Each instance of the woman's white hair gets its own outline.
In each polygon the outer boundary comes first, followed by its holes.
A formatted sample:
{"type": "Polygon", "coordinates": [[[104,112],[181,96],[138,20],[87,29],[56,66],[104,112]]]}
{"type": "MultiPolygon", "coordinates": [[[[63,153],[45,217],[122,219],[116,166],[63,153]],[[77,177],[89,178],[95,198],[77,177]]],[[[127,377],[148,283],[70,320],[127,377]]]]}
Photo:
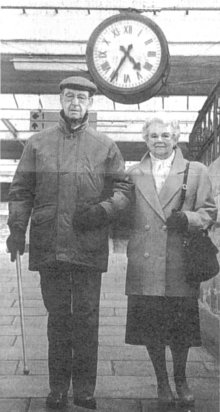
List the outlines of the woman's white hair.
{"type": "Polygon", "coordinates": [[[177,142],[180,136],[180,128],[179,121],[174,119],[164,118],[161,116],[157,116],[159,117],[155,117],[147,119],[146,120],[143,127],[142,131],[143,137],[145,140],[148,136],[149,132],[149,128],[152,124],[157,123],[161,124],[165,126],[170,126],[172,130],[172,135],[175,139],[177,142]]]}

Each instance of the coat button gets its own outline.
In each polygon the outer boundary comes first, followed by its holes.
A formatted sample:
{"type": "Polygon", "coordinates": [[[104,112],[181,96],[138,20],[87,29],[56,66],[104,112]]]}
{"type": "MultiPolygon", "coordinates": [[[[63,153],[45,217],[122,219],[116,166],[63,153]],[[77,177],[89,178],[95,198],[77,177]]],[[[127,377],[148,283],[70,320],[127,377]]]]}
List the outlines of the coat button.
{"type": "Polygon", "coordinates": [[[150,225],[146,224],[145,226],[145,230],[148,230],[146,231],[150,230],[150,225]]]}
{"type": "Polygon", "coordinates": [[[163,231],[166,231],[167,230],[167,226],[165,225],[163,225],[162,228],[163,231]]]}
{"type": "Polygon", "coordinates": [[[144,253],[144,257],[147,258],[150,256],[149,253],[145,252],[147,253],[144,253]]]}

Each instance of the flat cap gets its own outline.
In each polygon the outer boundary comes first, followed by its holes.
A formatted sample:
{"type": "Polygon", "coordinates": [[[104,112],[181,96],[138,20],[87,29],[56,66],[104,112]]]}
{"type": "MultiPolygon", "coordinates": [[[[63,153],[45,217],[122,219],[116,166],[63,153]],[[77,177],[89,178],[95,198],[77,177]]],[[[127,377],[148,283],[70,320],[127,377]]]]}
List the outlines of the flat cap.
{"type": "Polygon", "coordinates": [[[59,86],[61,91],[62,90],[65,88],[75,89],[82,90],[86,90],[93,94],[97,91],[97,88],[95,84],[86,78],[85,77],[77,76],[73,76],[62,80],[59,86]]]}

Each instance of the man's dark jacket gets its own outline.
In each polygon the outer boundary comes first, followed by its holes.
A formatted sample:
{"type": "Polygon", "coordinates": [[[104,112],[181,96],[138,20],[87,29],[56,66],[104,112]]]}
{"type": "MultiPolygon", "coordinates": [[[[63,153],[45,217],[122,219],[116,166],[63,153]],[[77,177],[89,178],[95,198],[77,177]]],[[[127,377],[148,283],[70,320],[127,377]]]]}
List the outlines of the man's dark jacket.
{"type": "Polygon", "coordinates": [[[131,185],[126,179],[124,171],[124,162],[116,144],[109,138],[89,127],[87,119],[79,126],[72,129],[61,115],[59,122],[56,126],[34,135],[27,142],[10,188],[9,197],[9,215],[8,224],[10,228],[26,229],[31,215],[29,270],[38,270],[44,266],[58,261],[62,261],[85,266],[104,273],[107,269],[108,259],[108,225],[90,230],[79,231],[73,227],[74,214],[77,208],[90,204],[100,203],[105,209],[109,218],[114,218],[118,211],[126,208],[129,202],[131,185]]]}

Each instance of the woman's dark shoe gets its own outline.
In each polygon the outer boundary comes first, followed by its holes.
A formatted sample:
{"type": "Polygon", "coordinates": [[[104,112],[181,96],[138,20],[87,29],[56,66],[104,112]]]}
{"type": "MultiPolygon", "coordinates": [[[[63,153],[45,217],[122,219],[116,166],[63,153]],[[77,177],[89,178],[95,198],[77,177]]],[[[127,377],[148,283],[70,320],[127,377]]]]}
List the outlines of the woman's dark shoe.
{"type": "Polygon", "coordinates": [[[83,397],[79,396],[74,396],[74,403],[77,407],[78,406],[92,410],[95,410],[96,408],[96,401],[94,397],[92,396],[83,397]]]}
{"type": "Polygon", "coordinates": [[[170,387],[168,383],[167,384],[159,385],[158,386],[157,392],[158,394],[158,400],[159,404],[164,405],[170,405],[174,403],[175,401],[175,399],[170,387]]]}
{"type": "Polygon", "coordinates": [[[52,409],[61,409],[66,406],[67,406],[68,402],[68,397],[67,392],[62,393],[53,391],[51,392],[50,392],[46,400],[46,406],[52,409]]]}
{"type": "Polygon", "coordinates": [[[195,400],[193,395],[191,391],[188,386],[186,381],[182,382],[176,383],[176,390],[180,403],[186,405],[190,405],[194,404],[195,400]]]}

